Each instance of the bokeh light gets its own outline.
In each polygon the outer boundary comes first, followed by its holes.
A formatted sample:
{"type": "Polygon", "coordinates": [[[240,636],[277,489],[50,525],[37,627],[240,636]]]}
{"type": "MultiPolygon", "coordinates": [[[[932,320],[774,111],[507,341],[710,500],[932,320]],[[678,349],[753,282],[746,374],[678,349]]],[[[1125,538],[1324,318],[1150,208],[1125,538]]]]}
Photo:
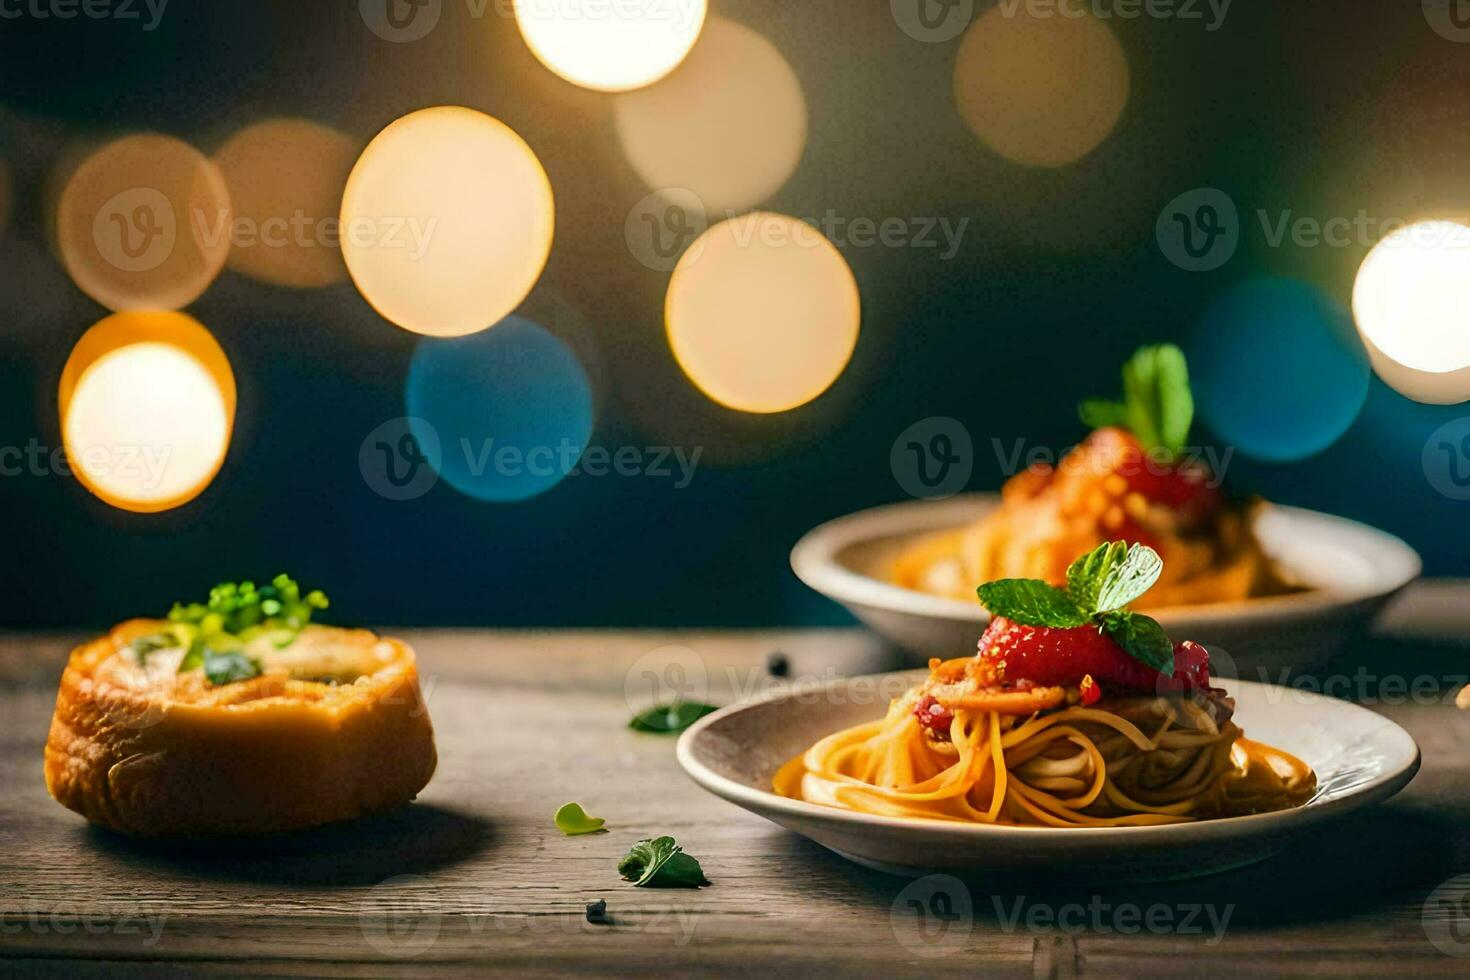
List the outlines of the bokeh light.
{"type": "Polygon", "coordinates": [[[1424,221],[1395,230],[1376,244],[1358,270],[1353,293],[1353,313],[1376,373],[1385,383],[1414,400],[1434,404],[1452,404],[1470,399],[1470,227],[1451,221],[1424,221]]]}
{"type": "Polygon", "coordinates": [[[843,256],[817,229],[799,219],[767,212],[754,212],[715,224],[687,251],[672,275],[666,299],[666,330],[676,360],[694,384],[717,403],[750,413],[777,413],[797,407],[817,398],[839,377],[855,350],[861,319],[859,292],[855,277],[843,256]]]}
{"type": "MultiPolygon", "coordinates": [[[[601,338],[595,324],[582,305],[564,290],[542,282],[518,309],[516,316],[529,320],[545,328],[572,351],[588,380],[593,394],[595,416],[601,417],[602,408],[609,393],[610,380],[601,338]]],[[[599,315],[606,317],[613,315],[604,310],[599,315]]],[[[611,301],[615,305],[620,299],[612,296],[611,301]]]]}
{"type": "Polygon", "coordinates": [[[128,312],[111,315],[90,328],[75,346],[63,370],[58,391],[63,440],[69,464],[80,482],[103,501],[124,510],[145,513],[177,508],[203,492],[220,469],[229,447],[236,406],[235,379],[225,354],[211,334],[193,318],[174,312],[128,312]]]}
{"type": "Polygon", "coordinates": [[[444,106],[416,111],[397,120],[372,139],[352,170],[342,198],[341,229],[343,258],[358,289],[382,316],[405,329],[431,336],[458,336],[485,329],[512,313],[533,287],[549,258],[554,228],[554,203],[549,179],[533,151],[514,131],[495,118],[463,107],[444,106]]]}
{"type": "Polygon", "coordinates": [[[1060,167],[1080,159],[1098,146],[1112,131],[1128,101],[1129,71],[1126,57],[1113,31],[1101,20],[1080,10],[1069,16],[1046,15],[1023,4],[1018,8],[1001,5],[992,7],[969,28],[958,50],[954,78],[954,95],[960,115],[981,141],[1002,157],[1025,166],[1060,167]]]}
{"type": "Polygon", "coordinates": [[[566,0],[515,0],[514,12],[521,33],[536,58],[557,75],[577,85],[599,91],[618,92],[644,87],[664,77],[683,61],[700,36],[707,12],[707,0],[623,0],[608,4],[568,4],[566,0]]]}
{"type": "Polygon", "coordinates": [[[103,146],[77,165],[61,193],[56,222],[57,246],[70,276],[86,294],[110,309],[179,309],[196,300],[214,280],[226,261],[231,246],[232,210],[225,182],[215,165],[189,144],[157,133],[128,136],[103,146]]]}
{"type": "Polygon", "coordinates": [[[304,119],[274,118],[251,125],[234,134],[213,157],[226,182],[239,230],[228,258],[229,268],[268,283],[297,288],[323,287],[346,279],[336,228],[344,185],[361,147],[344,133],[304,119]]]}
{"type": "Polygon", "coordinates": [[[805,148],[808,128],[807,109],[800,82],[789,64],[769,41],[748,27],[720,18],[710,18],[703,38],[683,66],[655,86],[619,97],[614,104],[617,134],[628,161],[647,185],[656,190],[677,188],[695,193],[711,216],[754,207],[778,191],[796,170],[805,148]]]}
{"type": "Polygon", "coordinates": [[[441,478],[465,495],[487,502],[516,502],[544,493],[563,480],[579,461],[593,432],[593,397],[586,373],[571,350],[543,327],[520,316],[511,316],[488,331],[460,338],[421,340],[413,356],[406,388],[406,414],[421,445],[431,441],[429,426],[442,449],[441,478]]]}
{"type": "Polygon", "coordinates": [[[1276,463],[1303,460],[1329,447],[1352,425],[1366,398],[1370,371],[1347,311],[1310,284],[1288,279],[1257,279],[1236,286],[1216,300],[1196,327],[1187,349],[1196,403],[1205,421],[1224,444],[1254,458],[1276,463]]]}

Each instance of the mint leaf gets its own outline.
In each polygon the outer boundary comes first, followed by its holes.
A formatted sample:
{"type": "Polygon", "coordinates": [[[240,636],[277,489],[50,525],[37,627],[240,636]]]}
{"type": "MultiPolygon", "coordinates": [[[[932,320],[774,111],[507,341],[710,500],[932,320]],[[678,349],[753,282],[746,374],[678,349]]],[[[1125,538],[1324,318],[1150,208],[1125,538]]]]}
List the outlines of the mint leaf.
{"type": "Polygon", "coordinates": [[[1164,566],[1159,555],[1147,545],[1114,541],[1103,544],[1074,560],[1067,569],[1067,586],[1065,590],[1036,579],[1005,579],[979,586],[980,600],[993,614],[1020,624],[1056,628],[1073,628],[1095,623],[1133,658],[1169,676],[1174,672],[1174,647],[1158,621],[1122,608],[1145,593],[1158,579],[1164,566]]]}
{"type": "Polygon", "coordinates": [[[1140,347],[1122,368],[1124,395],[1122,403],[1104,400],[1086,400],[1079,407],[1079,417],[1090,427],[1122,426],[1132,432],[1145,449],[1160,449],[1172,456],[1178,455],[1187,441],[1194,414],[1194,406],[1185,356],[1175,344],[1161,344],[1140,347]]]}
{"type": "Polygon", "coordinates": [[[1146,448],[1159,448],[1176,456],[1184,447],[1193,417],[1194,408],[1184,353],[1171,343],[1140,348],[1123,368],[1124,394],[1130,428],[1146,448]]]}
{"type": "Polygon", "coordinates": [[[1112,573],[1126,561],[1129,551],[1128,545],[1122,541],[1105,542],[1092,551],[1074,560],[1067,570],[1067,593],[1078,606],[1090,612],[1099,610],[1098,597],[1112,573]]]}
{"type": "Polygon", "coordinates": [[[654,839],[646,839],[638,841],[619,862],[618,871],[625,880],[633,881],[637,887],[645,885],[659,869],[678,849],[673,838],[665,836],[654,839]]]}
{"type": "Polygon", "coordinates": [[[1090,428],[1119,427],[1127,427],[1128,422],[1126,406],[1119,402],[1097,399],[1088,399],[1079,404],[1078,409],[1080,420],[1090,428]]]}
{"type": "Polygon", "coordinates": [[[1159,555],[1150,547],[1137,543],[1130,547],[1124,546],[1124,556],[1107,570],[1091,606],[1096,612],[1104,613],[1119,609],[1140,597],[1152,587],[1161,575],[1163,564],[1159,555]]]}
{"type": "Polygon", "coordinates": [[[1040,580],[1028,579],[1003,579],[981,585],[977,590],[982,604],[995,616],[1000,616],[1020,624],[1064,628],[1082,626],[1091,620],[1091,611],[1080,607],[1065,591],[1040,580]]]}
{"type": "Polygon", "coordinates": [[[218,686],[250,679],[260,675],[261,671],[260,664],[237,651],[217,652],[205,647],[202,659],[203,670],[211,685],[218,686]]]}
{"type": "Polygon", "coordinates": [[[651,884],[656,887],[699,887],[711,884],[704,874],[698,861],[687,853],[679,850],[662,865],[651,884]]]}
{"type": "Polygon", "coordinates": [[[1156,420],[1158,399],[1155,392],[1152,348],[1145,347],[1138,350],[1122,369],[1126,426],[1146,449],[1160,446],[1161,430],[1156,420]]]}
{"type": "Polygon", "coordinates": [[[637,714],[629,723],[629,727],[637,731],[662,734],[668,734],[682,731],[704,716],[719,710],[717,706],[695,702],[675,702],[670,704],[655,706],[637,714]]]}
{"type": "Polygon", "coordinates": [[[1162,446],[1176,456],[1185,448],[1193,420],[1195,409],[1186,358],[1182,350],[1172,343],[1156,347],[1155,360],[1155,383],[1159,400],[1158,419],[1162,446]]]}
{"type": "Polygon", "coordinates": [[[1103,631],[1122,647],[1130,656],[1169,677],[1174,673],[1174,648],[1163,628],[1157,621],[1145,615],[1123,611],[1114,611],[1102,615],[1103,631]]]}
{"type": "Polygon", "coordinates": [[[554,816],[554,823],[561,832],[569,836],[581,835],[594,833],[603,829],[605,822],[603,818],[589,817],[579,803],[571,802],[565,804],[557,810],[554,816]]]}
{"type": "Polygon", "coordinates": [[[672,837],[662,836],[637,842],[619,862],[618,870],[624,880],[633,881],[636,887],[697,887],[710,884],[697,860],[686,854],[672,837]]]}

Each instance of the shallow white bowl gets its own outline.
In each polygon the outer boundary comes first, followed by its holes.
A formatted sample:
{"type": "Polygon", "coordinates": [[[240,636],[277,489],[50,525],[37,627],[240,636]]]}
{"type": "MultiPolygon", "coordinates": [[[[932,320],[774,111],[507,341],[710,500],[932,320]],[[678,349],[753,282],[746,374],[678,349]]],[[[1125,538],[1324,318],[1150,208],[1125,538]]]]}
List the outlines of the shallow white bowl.
{"type": "Polygon", "coordinates": [[[1307,692],[1244,681],[1224,684],[1237,701],[1236,720],[1250,737],[1295,754],[1316,770],[1320,790],[1311,802],[1292,810],[1174,825],[1113,828],[1053,828],[976,825],[867,815],[780,797],[769,789],[776,770],[826,734],[881,717],[890,696],[924,679],[926,670],[798,686],[721,710],[700,720],[683,734],[676,749],[681,767],[705,789],[870,868],[915,876],[936,871],[998,874],[1067,881],[1148,881],[1204,875],[1256,862],[1278,852],[1300,833],[1396,794],[1419,768],[1419,748],[1404,729],[1365,708],[1307,692]]]}
{"type": "MultiPolygon", "coordinates": [[[[1281,569],[1310,590],[1281,596],[1149,610],[1176,641],[1190,639],[1211,646],[1220,676],[1248,676],[1265,681],[1283,667],[1302,669],[1330,658],[1365,627],[1392,596],[1418,576],[1423,564],[1415,551],[1395,536],[1347,519],[1293,507],[1268,504],[1258,516],[1254,529],[1265,551],[1281,569]]],[[[923,663],[931,656],[947,658],[971,654],[990,616],[978,602],[932,596],[889,583],[886,576],[896,555],[919,535],[967,526],[999,505],[997,494],[971,494],[940,501],[910,501],[857,512],[819,526],[803,537],[791,552],[791,567],[804,584],[846,606],[857,618],[923,663]]]]}

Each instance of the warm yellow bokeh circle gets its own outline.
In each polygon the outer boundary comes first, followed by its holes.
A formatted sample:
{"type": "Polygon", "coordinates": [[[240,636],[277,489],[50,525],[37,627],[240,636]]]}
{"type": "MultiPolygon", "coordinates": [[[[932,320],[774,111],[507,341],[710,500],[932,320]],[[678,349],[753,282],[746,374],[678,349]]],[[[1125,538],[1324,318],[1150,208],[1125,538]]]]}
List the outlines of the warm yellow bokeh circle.
{"type": "Polygon", "coordinates": [[[111,506],[148,514],[177,507],[203,493],[223,464],[230,442],[236,407],[236,383],[226,355],[212,335],[193,318],[177,312],[130,312],[111,315],[90,328],[73,348],[59,380],[58,401],[64,446],[72,472],[88,490],[111,506]]]}
{"type": "Polygon", "coordinates": [[[730,408],[753,413],[773,413],[791,410],[820,396],[841,374],[855,350],[862,312],[856,279],[842,254],[816,228],[796,218],[768,212],[756,212],[726,220],[709,228],[687,251],[672,274],[665,306],[667,336],[676,360],[694,384],[715,401],[730,408]]]}
{"type": "Polygon", "coordinates": [[[534,152],[513,130],[495,118],[468,108],[448,106],[415,111],[393,122],[372,140],[353,167],[343,193],[340,225],[341,251],[356,287],[382,316],[407,330],[431,336],[460,336],[490,327],[512,312],[533,288],[549,257],[554,231],[554,199],[549,179],[534,152]]]}
{"type": "Polygon", "coordinates": [[[1452,220],[1422,221],[1393,231],[1374,246],[1358,270],[1353,293],[1354,318],[1376,374],[1386,383],[1411,399],[1432,404],[1452,404],[1470,400],[1470,227],[1452,220]]]}
{"type": "Polygon", "coordinates": [[[794,70],[770,41],[744,25],[715,16],[709,20],[700,43],[683,66],[658,84],[618,97],[614,104],[617,136],[630,165],[653,190],[682,189],[697,195],[710,216],[749,209],[772,197],[791,177],[802,159],[808,136],[808,112],[802,86],[794,70]]]}
{"type": "Polygon", "coordinates": [[[662,79],[683,61],[700,36],[707,14],[707,0],[622,0],[600,3],[570,3],[566,0],[514,0],[516,24],[531,51],[542,64],[567,81],[596,91],[619,92],[640,88],[662,79]]]}
{"type": "Polygon", "coordinates": [[[960,115],[975,134],[994,152],[1018,164],[1056,168],[1076,161],[1097,147],[1113,130],[1127,102],[1129,87],[1128,62],[1115,34],[1104,22],[1080,9],[1066,15],[1029,12],[1025,5],[1009,11],[1004,4],[991,8],[967,30],[956,57],[954,95],[960,115]]]}
{"type": "Polygon", "coordinates": [[[213,156],[228,186],[237,228],[228,260],[229,268],[261,281],[296,289],[328,286],[346,278],[336,230],[343,187],[358,155],[359,143],[337,130],[300,118],[273,118],[245,127],[233,135],[213,156]]]}
{"type": "Polygon", "coordinates": [[[77,285],[97,302],[112,309],[179,309],[195,301],[220,273],[230,250],[233,215],[226,185],[216,166],[188,143],[160,134],[141,134],[121,138],[92,153],[75,168],[61,194],[56,217],[57,244],[66,269],[77,285]]]}

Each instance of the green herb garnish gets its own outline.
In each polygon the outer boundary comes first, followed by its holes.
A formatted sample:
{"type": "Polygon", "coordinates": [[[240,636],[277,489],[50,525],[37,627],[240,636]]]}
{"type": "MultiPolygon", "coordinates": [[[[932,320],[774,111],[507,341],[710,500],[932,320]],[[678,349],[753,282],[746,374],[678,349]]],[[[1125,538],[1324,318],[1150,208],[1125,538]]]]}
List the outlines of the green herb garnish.
{"type": "Polygon", "coordinates": [[[1086,400],[1079,407],[1080,419],[1091,428],[1119,426],[1132,432],[1146,449],[1158,449],[1175,458],[1185,447],[1194,414],[1194,405],[1185,356],[1175,344],[1160,344],[1140,348],[1122,368],[1124,401],[1086,400]]]}
{"type": "Polygon", "coordinates": [[[1158,580],[1163,564],[1156,551],[1140,543],[1108,542],[1075,560],[1068,568],[1065,589],[1034,579],[1003,579],[979,586],[980,600],[994,616],[1001,616],[1019,624],[1067,629],[1094,623],[1134,658],[1166,675],[1174,672],[1174,649],[1161,625],[1150,617],[1126,610],[1125,606],[1143,595],[1158,580]]]}
{"type": "Polygon", "coordinates": [[[674,702],[674,703],[652,707],[634,716],[628,726],[636,731],[664,734],[674,733],[682,731],[704,716],[719,710],[717,706],[696,702],[674,702]]]}
{"type": "Polygon", "coordinates": [[[167,630],[137,638],[129,644],[129,649],[138,662],[146,666],[149,656],[159,650],[172,648],[180,646],[180,638],[172,632],[167,630]]]}
{"type": "Polygon", "coordinates": [[[561,832],[569,836],[589,834],[601,831],[606,821],[602,818],[592,817],[587,814],[579,803],[569,802],[560,807],[554,815],[555,825],[561,832]]]}
{"type": "Polygon", "coordinates": [[[277,649],[287,648],[310,622],[314,612],[328,608],[328,600],[320,590],[303,594],[297,582],[283,573],[259,588],[251,581],[222,583],[211,589],[206,603],[175,603],[167,616],[172,624],[170,633],[158,633],[134,642],[145,646],[140,658],[165,646],[185,646],[187,651],[179,667],[180,673],[202,668],[208,681],[216,686],[249,679],[262,673],[261,663],[243,653],[245,645],[264,636],[277,649]],[[167,644],[152,646],[153,640],[167,637],[167,644]]]}
{"type": "Polygon", "coordinates": [[[657,838],[641,840],[619,861],[618,870],[624,880],[632,881],[636,887],[680,887],[695,888],[711,884],[704,874],[698,861],[683,851],[672,837],[662,836],[657,838]]]}
{"type": "Polygon", "coordinates": [[[1043,581],[1031,579],[1002,579],[982,585],[978,590],[982,601],[993,614],[1002,615],[1017,623],[1068,628],[1086,625],[1092,620],[1092,613],[1066,591],[1043,581]]]}
{"type": "Polygon", "coordinates": [[[1172,675],[1174,671],[1174,647],[1160,623],[1145,615],[1123,611],[1104,613],[1101,618],[1102,629],[1132,657],[1165,675],[1172,675]]]}
{"type": "Polygon", "coordinates": [[[218,686],[251,679],[260,675],[262,671],[260,663],[238,651],[218,652],[207,650],[203,657],[202,665],[205,676],[213,686],[218,686]]]}
{"type": "Polygon", "coordinates": [[[681,732],[708,714],[713,714],[720,709],[712,704],[703,704],[697,701],[676,701],[671,704],[661,704],[637,713],[627,725],[635,732],[652,732],[658,735],[671,735],[676,732],[681,732]]]}
{"type": "Polygon", "coordinates": [[[181,673],[202,668],[207,651],[204,638],[196,636],[189,645],[185,656],[181,662],[177,672],[181,673]]]}
{"type": "Polygon", "coordinates": [[[298,583],[287,575],[282,574],[275,577],[270,584],[257,588],[252,581],[222,583],[212,588],[207,603],[175,603],[168,616],[171,621],[200,627],[204,633],[222,632],[239,635],[252,628],[264,625],[296,631],[303,629],[310,621],[314,611],[328,608],[329,603],[325,595],[318,590],[302,595],[298,583]]]}

